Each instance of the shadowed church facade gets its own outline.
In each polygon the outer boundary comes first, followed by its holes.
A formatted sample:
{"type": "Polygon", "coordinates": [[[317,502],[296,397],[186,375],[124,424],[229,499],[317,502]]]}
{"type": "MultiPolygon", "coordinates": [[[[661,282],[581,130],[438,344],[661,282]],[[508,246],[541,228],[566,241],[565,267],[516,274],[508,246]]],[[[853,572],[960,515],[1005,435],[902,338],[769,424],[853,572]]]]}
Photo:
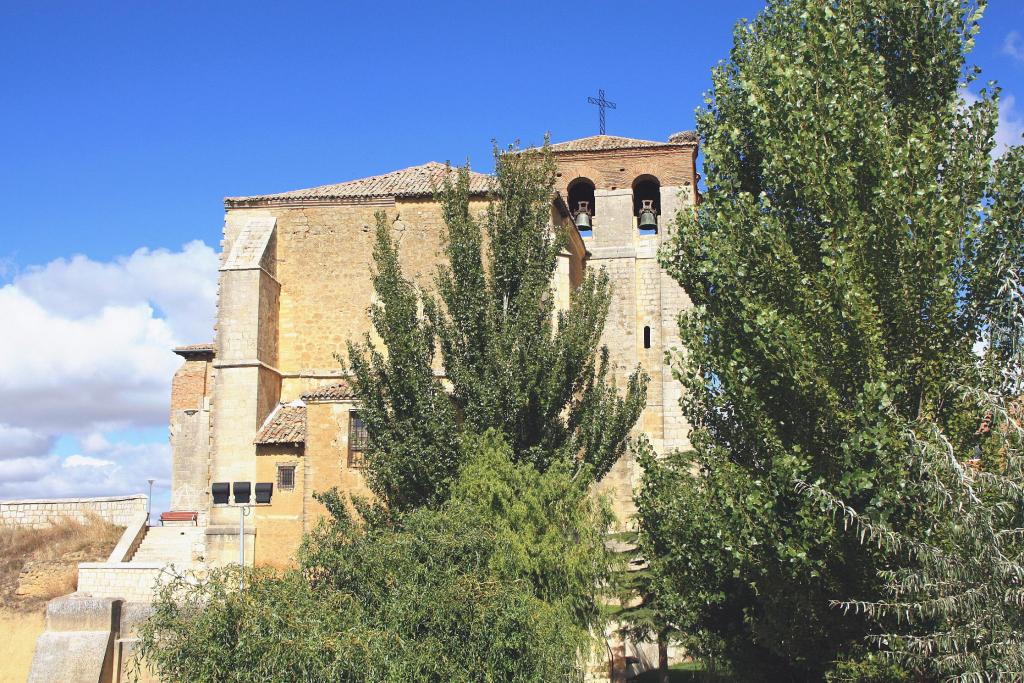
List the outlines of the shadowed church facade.
{"type": "MultiPolygon", "coordinates": [[[[184,361],[173,380],[171,401],[172,499],[164,524],[198,526],[203,531],[190,560],[217,563],[239,560],[239,502],[251,504],[244,537],[247,563],[282,566],[288,564],[302,536],[325,512],[312,493],[335,486],[350,493],[365,493],[363,452],[366,436],[345,373],[335,355],[371,330],[367,311],[374,298],[370,272],[376,211],[384,210],[399,243],[403,270],[422,287],[429,287],[441,254],[442,214],[432,190],[443,181],[447,166],[433,162],[378,176],[293,192],[226,199],[214,342],[175,349],[184,361]]],[[[560,256],[553,287],[559,306],[564,306],[587,268],[605,268],[611,277],[613,296],[604,336],[619,387],[639,363],[651,377],[646,406],[636,430],[645,433],[659,453],[686,446],[688,429],[679,408],[680,386],[664,363],[665,352],[679,345],[677,316],[690,304],[684,292],[657,264],[658,247],[671,236],[675,212],[696,202],[696,136],[681,132],[662,142],[601,135],[551,145],[558,170],[550,220],[569,232],[568,246],[560,256]]],[[[633,512],[632,497],[640,471],[627,453],[600,484],[624,524],[633,512]]],[[[473,208],[485,209],[489,176],[472,173],[473,208]]]]}

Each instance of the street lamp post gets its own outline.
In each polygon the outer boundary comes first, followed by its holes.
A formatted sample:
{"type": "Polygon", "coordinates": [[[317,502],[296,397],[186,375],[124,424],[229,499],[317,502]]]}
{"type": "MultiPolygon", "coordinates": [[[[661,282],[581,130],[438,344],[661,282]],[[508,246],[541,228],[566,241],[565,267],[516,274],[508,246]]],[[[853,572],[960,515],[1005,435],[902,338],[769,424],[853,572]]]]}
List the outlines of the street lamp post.
{"type": "Polygon", "coordinates": [[[147,502],[147,526],[151,526],[152,495],[153,485],[156,479],[150,478],[148,479],[149,489],[149,494],[147,502]]]}
{"type": "Polygon", "coordinates": [[[239,554],[240,574],[239,578],[240,584],[240,590],[244,590],[245,554],[245,517],[249,515],[251,511],[250,507],[244,503],[239,505],[240,514],[239,531],[239,554]]]}

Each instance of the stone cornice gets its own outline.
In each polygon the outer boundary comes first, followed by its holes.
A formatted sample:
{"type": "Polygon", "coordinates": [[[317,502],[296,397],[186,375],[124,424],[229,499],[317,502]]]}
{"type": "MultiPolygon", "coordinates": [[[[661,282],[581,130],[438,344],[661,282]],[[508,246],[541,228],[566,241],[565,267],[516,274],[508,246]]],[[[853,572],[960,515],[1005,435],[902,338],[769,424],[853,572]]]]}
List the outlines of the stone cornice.
{"type": "Polygon", "coordinates": [[[278,287],[282,286],[280,281],[275,276],[262,266],[244,266],[236,267],[229,266],[225,267],[220,267],[217,271],[222,273],[229,272],[260,271],[272,280],[278,287]]]}
{"type": "Polygon", "coordinates": [[[289,208],[320,207],[350,205],[373,206],[393,207],[396,202],[396,197],[376,197],[372,198],[316,198],[256,199],[236,200],[224,198],[224,206],[225,210],[256,208],[289,208]]]}
{"type": "Polygon", "coordinates": [[[281,371],[275,367],[268,364],[258,359],[237,359],[235,360],[214,360],[213,365],[214,369],[229,368],[256,367],[268,370],[280,376],[282,375],[281,371]]]}

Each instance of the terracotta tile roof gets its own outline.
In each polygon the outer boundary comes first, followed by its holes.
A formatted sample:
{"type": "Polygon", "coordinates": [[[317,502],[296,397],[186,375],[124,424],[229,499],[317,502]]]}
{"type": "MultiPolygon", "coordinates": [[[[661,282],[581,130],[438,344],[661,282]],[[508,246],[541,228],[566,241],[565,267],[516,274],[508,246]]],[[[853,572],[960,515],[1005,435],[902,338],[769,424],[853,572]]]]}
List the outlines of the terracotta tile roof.
{"type": "Polygon", "coordinates": [[[354,392],[351,386],[347,381],[334,384],[318,388],[311,392],[307,393],[302,396],[302,400],[311,402],[324,401],[351,400],[355,398],[354,392]]]}
{"type": "Polygon", "coordinates": [[[670,137],[668,142],[653,141],[606,135],[598,135],[552,144],[550,148],[552,152],[580,152],[646,148],[687,146],[695,144],[697,138],[686,133],[677,133],[670,137]]]}
{"type": "Polygon", "coordinates": [[[306,435],[306,405],[300,401],[287,404],[279,405],[266,420],[254,439],[254,444],[289,444],[304,443],[306,435]]]}
{"type": "Polygon", "coordinates": [[[173,349],[173,352],[179,355],[187,358],[188,357],[198,355],[213,355],[215,352],[215,346],[213,342],[196,344],[180,346],[173,349]]]}
{"type": "MultiPolygon", "coordinates": [[[[334,184],[274,194],[225,198],[225,207],[244,206],[253,203],[286,203],[290,202],[430,196],[442,185],[449,166],[438,162],[429,162],[422,165],[407,168],[380,175],[334,184]]],[[[476,195],[488,192],[491,176],[470,171],[470,191],[476,195]]]]}

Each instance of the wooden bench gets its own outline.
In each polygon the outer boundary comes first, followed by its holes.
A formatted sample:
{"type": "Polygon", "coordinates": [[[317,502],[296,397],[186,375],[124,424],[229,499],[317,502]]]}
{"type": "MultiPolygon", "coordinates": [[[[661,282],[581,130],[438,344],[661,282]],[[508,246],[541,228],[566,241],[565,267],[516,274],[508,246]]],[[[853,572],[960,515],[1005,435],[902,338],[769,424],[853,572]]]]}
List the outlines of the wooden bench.
{"type": "Polygon", "coordinates": [[[191,522],[196,526],[198,522],[198,512],[182,511],[169,511],[161,513],[160,518],[161,523],[172,522],[172,523],[181,522],[191,522]]]}

